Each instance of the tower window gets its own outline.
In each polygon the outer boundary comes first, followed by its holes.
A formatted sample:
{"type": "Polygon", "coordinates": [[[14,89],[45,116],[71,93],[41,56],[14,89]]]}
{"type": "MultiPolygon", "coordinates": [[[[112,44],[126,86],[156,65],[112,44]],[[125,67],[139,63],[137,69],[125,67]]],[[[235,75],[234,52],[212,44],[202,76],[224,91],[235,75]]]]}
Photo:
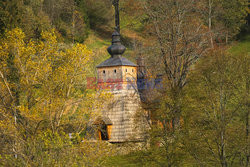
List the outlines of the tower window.
{"type": "Polygon", "coordinates": [[[133,72],[134,72],[133,68],[132,71],[133,72]]]}
{"type": "Polygon", "coordinates": [[[114,73],[116,73],[116,69],[115,68],[114,73]]]}
{"type": "Polygon", "coordinates": [[[126,71],[127,73],[127,68],[126,71]]]}
{"type": "Polygon", "coordinates": [[[105,74],[105,70],[103,70],[103,74],[105,74]]]}

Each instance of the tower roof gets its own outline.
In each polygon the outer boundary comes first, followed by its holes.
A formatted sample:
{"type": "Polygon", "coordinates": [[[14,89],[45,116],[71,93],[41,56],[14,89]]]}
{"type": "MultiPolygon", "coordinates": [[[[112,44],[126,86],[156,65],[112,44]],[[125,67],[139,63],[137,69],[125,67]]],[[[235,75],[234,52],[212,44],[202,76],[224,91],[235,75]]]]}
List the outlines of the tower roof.
{"type": "Polygon", "coordinates": [[[115,8],[115,20],[116,28],[113,34],[112,35],[112,41],[111,45],[107,49],[109,53],[111,56],[112,57],[108,59],[103,62],[97,66],[95,67],[99,68],[104,67],[121,66],[132,66],[136,67],[138,65],[136,65],[130,61],[123,57],[121,55],[125,52],[126,48],[125,46],[121,44],[120,28],[119,19],[119,0],[114,0],[113,3],[113,4],[115,8]]]}
{"type": "Polygon", "coordinates": [[[132,66],[136,67],[137,65],[125,58],[119,55],[117,56],[115,56],[108,59],[103,62],[96,67],[98,68],[105,67],[120,66],[132,66]]]}

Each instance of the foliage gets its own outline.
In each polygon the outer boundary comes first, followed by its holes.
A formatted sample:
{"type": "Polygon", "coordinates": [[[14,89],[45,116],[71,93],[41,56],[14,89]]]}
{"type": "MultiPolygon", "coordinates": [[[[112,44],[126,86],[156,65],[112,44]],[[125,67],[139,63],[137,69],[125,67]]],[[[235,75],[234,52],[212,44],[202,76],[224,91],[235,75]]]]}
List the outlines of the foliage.
{"type": "Polygon", "coordinates": [[[128,154],[112,157],[106,162],[106,166],[111,166],[115,164],[118,166],[208,166],[249,166],[249,96],[249,57],[247,52],[243,49],[235,54],[230,54],[231,48],[217,48],[198,61],[189,76],[189,81],[179,99],[181,100],[181,127],[175,130],[170,123],[166,124],[162,121],[171,122],[172,116],[168,106],[164,103],[171,104],[174,102],[171,97],[171,92],[167,92],[161,105],[156,107],[161,112],[152,112],[153,116],[158,121],[151,126],[149,145],[144,150],[132,152],[128,154]]]}
{"type": "Polygon", "coordinates": [[[246,0],[236,0],[232,1],[222,0],[219,2],[223,10],[220,11],[222,12],[218,17],[217,15],[218,20],[221,20],[224,26],[224,27],[226,34],[226,35],[233,36],[238,33],[239,33],[241,26],[246,23],[246,21],[245,19],[247,15],[249,12],[248,3],[250,3],[246,0]]]}
{"type": "Polygon", "coordinates": [[[68,165],[73,166],[78,163],[91,163],[90,157],[96,156],[100,157],[101,151],[110,152],[105,148],[105,144],[96,145],[98,149],[90,144],[82,143],[82,134],[86,134],[86,130],[89,120],[98,115],[98,109],[100,109],[104,100],[110,96],[109,94],[92,92],[86,90],[86,78],[92,61],[91,57],[92,53],[87,49],[85,45],[79,44],[69,47],[63,47],[58,44],[54,31],[42,33],[42,41],[25,41],[25,34],[19,29],[14,29],[5,33],[5,38],[1,41],[0,78],[1,91],[0,114],[1,121],[0,128],[2,136],[1,141],[1,161],[2,165],[17,166],[15,165],[26,166],[28,165],[33,166],[42,163],[46,166],[53,165],[68,165]],[[76,134],[72,139],[69,138],[68,133],[76,134]],[[78,161],[85,158],[86,161],[78,161]],[[84,150],[88,148],[89,153],[84,150]],[[76,157],[72,156],[73,152],[76,157]]]}
{"type": "Polygon", "coordinates": [[[58,0],[60,1],[52,0],[27,0],[23,1],[15,0],[9,1],[1,1],[0,4],[0,30],[2,35],[5,30],[14,28],[18,27],[22,28],[26,35],[26,38],[40,38],[41,32],[46,31],[52,28],[55,28],[65,40],[67,42],[83,42],[87,37],[89,32],[89,28],[99,28],[105,24],[109,23],[112,18],[112,10],[109,10],[111,6],[109,1],[99,1],[94,3],[88,0],[58,0]]]}
{"type": "Polygon", "coordinates": [[[162,68],[162,72],[166,78],[169,86],[172,89],[181,89],[185,86],[186,82],[186,78],[189,72],[191,65],[195,63],[196,60],[204,54],[208,47],[207,42],[207,29],[204,25],[199,18],[195,17],[198,13],[195,13],[196,2],[189,0],[184,1],[162,0],[158,0],[156,4],[155,1],[148,1],[145,5],[145,9],[149,19],[149,30],[154,38],[156,42],[153,47],[154,51],[158,53],[159,57],[158,56],[160,66],[158,67],[162,68]],[[158,7],[163,6],[160,8],[158,7]]]}
{"type": "Polygon", "coordinates": [[[89,20],[90,27],[91,27],[94,29],[101,28],[99,27],[106,25],[104,26],[109,26],[111,20],[113,20],[113,11],[109,9],[112,8],[110,0],[98,0],[94,1],[90,0],[86,0],[85,4],[86,6],[86,10],[89,20]]]}
{"type": "Polygon", "coordinates": [[[200,2],[200,7],[197,9],[201,15],[203,19],[205,24],[208,25],[211,32],[212,43],[213,45],[213,41],[220,42],[228,42],[228,39],[233,37],[240,32],[241,27],[245,24],[246,24],[246,17],[249,12],[248,6],[248,1],[246,0],[229,0],[231,1],[225,0],[204,0],[200,2]]]}
{"type": "Polygon", "coordinates": [[[162,73],[162,82],[163,88],[156,93],[149,94],[148,96],[155,96],[151,102],[156,107],[151,110],[152,119],[155,123],[152,127],[150,140],[152,141],[151,146],[158,145],[162,148],[161,154],[165,157],[165,162],[167,166],[176,166],[180,165],[184,154],[182,150],[182,143],[179,142],[183,139],[183,133],[180,127],[181,125],[181,117],[182,113],[184,92],[183,92],[188,80],[188,76],[193,65],[205,54],[209,47],[208,44],[208,30],[199,17],[196,17],[197,14],[195,10],[199,4],[195,1],[191,0],[180,1],[168,0],[158,0],[157,2],[149,0],[145,2],[144,6],[148,19],[148,29],[151,33],[151,37],[155,42],[152,47],[152,55],[150,55],[157,64],[156,69],[151,69],[162,73]]]}
{"type": "Polygon", "coordinates": [[[82,5],[83,1],[67,0],[61,0],[57,1],[53,0],[44,0],[44,1],[41,5],[45,8],[43,9],[49,17],[51,21],[51,22],[64,38],[74,43],[74,41],[79,42],[83,42],[86,38],[88,34],[88,26],[86,12],[83,7],[82,5]]]}
{"type": "Polygon", "coordinates": [[[185,117],[187,120],[185,125],[188,131],[187,136],[188,140],[185,144],[191,154],[198,164],[209,164],[209,166],[247,166],[247,159],[249,148],[249,139],[247,131],[248,128],[249,114],[247,107],[249,97],[248,93],[249,75],[248,69],[249,65],[249,59],[247,54],[243,52],[242,54],[235,56],[225,53],[223,49],[214,52],[202,59],[191,76],[191,80],[187,88],[188,89],[187,106],[188,106],[185,117]]]}
{"type": "Polygon", "coordinates": [[[34,0],[36,1],[24,1],[13,0],[9,1],[1,1],[0,6],[1,20],[0,18],[1,27],[0,25],[1,30],[1,34],[3,34],[5,30],[14,28],[19,27],[21,27],[27,35],[25,36],[28,38],[37,38],[39,37],[42,30],[47,30],[51,28],[49,19],[42,9],[42,1],[34,0]]]}
{"type": "Polygon", "coordinates": [[[133,152],[125,155],[114,155],[113,147],[106,143],[100,142],[92,142],[85,138],[88,133],[88,122],[100,114],[95,112],[101,109],[104,101],[111,98],[109,94],[103,93],[98,93],[94,90],[86,90],[86,78],[94,72],[94,66],[100,61],[107,57],[107,53],[103,51],[108,44],[106,39],[109,29],[113,24],[113,13],[110,0],[1,0],[0,5],[0,31],[1,35],[0,46],[0,127],[1,136],[0,143],[0,166],[160,166],[249,166],[249,160],[249,71],[249,36],[231,48],[218,48],[216,44],[232,38],[239,33],[241,27],[245,22],[245,17],[249,11],[247,0],[174,0],[133,0],[121,1],[121,24],[122,32],[128,33],[133,40],[133,46],[137,47],[136,42],[144,42],[144,48],[134,48],[145,54],[148,75],[163,74],[163,89],[159,90],[147,91],[148,99],[146,106],[151,113],[152,121],[148,146],[145,150],[133,152]],[[95,55],[83,45],[75,42],[84,42],[94,49],[95,55]],[[209,39],[213,49],[208,52],[209,43],[209,39]],[[87,36],[93,32],[94,36],[86,40],[87,36]],[[92,30],[100,32],[98,37],[92,30]],[[65,45],[61,39],[65,42],[74,44],[65,45]],[[15,27],[21,27],[23,31],[15,27]],[[102,48],[101,52],[96,49],[102,48]]]}

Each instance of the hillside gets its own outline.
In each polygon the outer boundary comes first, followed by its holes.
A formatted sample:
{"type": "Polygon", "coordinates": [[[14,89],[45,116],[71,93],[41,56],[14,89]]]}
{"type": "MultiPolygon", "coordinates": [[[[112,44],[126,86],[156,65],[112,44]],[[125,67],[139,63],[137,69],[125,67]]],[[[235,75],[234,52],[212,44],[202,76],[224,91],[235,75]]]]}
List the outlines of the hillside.
{"type": "Polygon", "coordinates": [[[97,167],[108,166],[191,167],[195,166],[222,167],[248,167],[250,163],[249,127],[250,123],[249,96],[250,37],[249,30],[249,0],[85,0],[1,0],[0,5],[0,166],[60,166],[64,167],[89,166],[97,167]],[[107,49],[111,44],[111,36],[116,27],[117,32],[110,50],[111,59],[107,49]],[[109,58],[108,62],[102,64],[97,70],[96,65],[109,58]],[[123,55],[124,47],[120,45],[120,40],[127,50],[123,55]],[[135,66],[136,60],[140,60],[140,66],[135,66]],[[97,71],[100,81],[96,81],[97,71]]]}

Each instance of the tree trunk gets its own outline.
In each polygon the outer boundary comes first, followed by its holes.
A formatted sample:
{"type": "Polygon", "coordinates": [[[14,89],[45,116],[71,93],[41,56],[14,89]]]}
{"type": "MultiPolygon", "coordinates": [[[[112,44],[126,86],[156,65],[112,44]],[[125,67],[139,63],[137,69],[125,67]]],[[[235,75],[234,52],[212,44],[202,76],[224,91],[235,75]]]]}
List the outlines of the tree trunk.
{"type": "Polygon", "coordinates": [[[73,1],[73,5],[72,3],[73,6],[72,17],[72,42],[74,45],[75,37],[75,1],[73,1]]]}
{"type": "Polygon", "coordinates": [[[226,44],[228,44],[228,32],[226,32],[226,44]]]}
{"type": "Polygon", "coordinates": [[[220,157],[221,161],[221,166],[223,167],[227,167],[226,157],[225,153],[225,149],[224,145],[225,147],[224,138],[224,133],[222,130],[221,135],[221,159],[220,157]]]}
{"type": "MultiPolygon", "coordinates": [[[[246,141],[247,145],[246,150],[246,167],[248,167],[250,158],[249,147],[249,142],[248,144],[249,138],[249,105],[247,101],[246,102],[246,110],[247,108],[246,117],[246,141]]],[[[246,87],[247,91],[246,89],[247,96],[248,98],[249,90],[249,82],[247,81],[249,81],[247,78],[246,87]]]]}
{"type": "Polygon", "coordinates": [[[248,143],[249,139],[249,109],[246,114],[246,140],[248,144],[247,144],[247,146],[246,150],[247,148],[246,153],[246,167],[248,167],[249,163],[250,156],[249,153],[249,143],[248,143]]]}
{"type": "Polygon", "coordinates": [[[225,110],[224,103],[224,95],[225,97],[223,86],[224,82],[221,78],[221,83],[222,85],[220,87],[220,116],[219,128],[221,128],[220,135],[220,146],[219,150],[220,152],[220,156],[221,166],[223,167],[227,167],[226,155],[225,148],[225,128],[226,124],[225,121],[224,108],[225,110]]]}
{"type": "Polygon", "coordinates": [[[209,0],[209,12],[208,21],[209,25],[208,23],[209,27],[210,37],[211,47],[214,48],[213,40],[212,29],[212,7],[213,1],[211,0],[209,0]]]}

